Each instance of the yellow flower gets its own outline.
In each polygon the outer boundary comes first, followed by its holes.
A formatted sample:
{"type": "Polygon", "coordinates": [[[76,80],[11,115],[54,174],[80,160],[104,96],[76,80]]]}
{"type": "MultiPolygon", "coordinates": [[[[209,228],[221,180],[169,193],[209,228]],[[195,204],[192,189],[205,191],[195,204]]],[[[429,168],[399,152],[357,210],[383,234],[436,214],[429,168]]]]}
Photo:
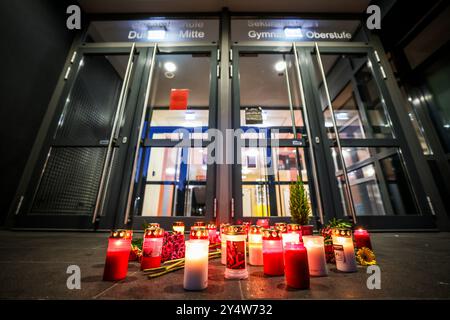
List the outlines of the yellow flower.
{"type": "Polygon", "coordinates": [[[357,252],[356,259],[359,264],[363,266],[373,265],[377,264],[376,261],[375,255],[373,252],[373,251],[366,247],[361,247],[357,252]]]}

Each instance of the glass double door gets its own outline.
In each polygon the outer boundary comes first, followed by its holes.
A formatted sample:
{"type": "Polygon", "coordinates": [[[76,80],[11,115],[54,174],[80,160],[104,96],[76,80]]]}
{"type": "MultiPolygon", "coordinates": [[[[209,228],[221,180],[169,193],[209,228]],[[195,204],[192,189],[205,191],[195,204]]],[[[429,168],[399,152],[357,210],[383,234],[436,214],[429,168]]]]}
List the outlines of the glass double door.
{"type": "Polygon", "coordinates": [[[234,126],[241,129],[245,144],[240,148],[240,161],[235,167],[234,199],[236,216],[240,218],[266,216],[276,220],[290,220],[289,201],[289,184],[301,178],[310,196],[314,217],[313,222],[323,222],[335,217],[348,217],[356,223],[373,228],[390,228],[433,227],[432,216],[408,146],[400,125],[398,111],[394,105],[384,79],[385,75],[379,64],[378,54],[369,46],[342,47],[303,43],[284,47],[253,47],[236,45],[233,49],[233,92],[234,126]]]}

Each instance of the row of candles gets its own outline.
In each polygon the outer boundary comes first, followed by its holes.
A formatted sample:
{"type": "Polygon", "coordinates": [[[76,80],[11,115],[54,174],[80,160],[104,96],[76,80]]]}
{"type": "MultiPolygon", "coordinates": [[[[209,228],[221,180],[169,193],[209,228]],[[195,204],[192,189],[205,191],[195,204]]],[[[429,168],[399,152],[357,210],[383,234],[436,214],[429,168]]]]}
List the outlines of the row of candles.
{"type": "MultiPolygon", "coordinates": [[[[258,219],[256,226],[245,223],[239,225],[221,224],[219,234],[215,224],[207,224],[203,222],[196,222],[191,229],[189,240],[186,242],[184,280],[183,285],[186,290],[202,290],[207,287],[208,273],[209,243],[221,242],[221,261],[225,266],[225,279],[244,279],[248,277],[247,263],[256,266],[263,266],[264,274],[270,276],[285,276],[287,286],[299,289],[309,289],[309,276],[328,276],[323,237],[313,235],[312,228],[304,228],[296,224],[276,223],[274,227],[270,227],[267,219],[258,219]]],[[[132,231],[128,230],[113,231],[109,239],[104,275],[104,280],[120,280],[126,277],[129,251],[131,245],[132,231]]],[[[332,237],[337,269],[343,272],[353,272],[357,271],[354,250],[352,230],[334,229],[332,237]]],[[[141,269],[158,268],[161,264],[161,255],[164,231],[158,224],[152,224],[145,231],[142,252],[141,269]]],[[[357,247],[371,247],[369,234],[366,230],[358,229],[353,235],[357,247]]],[[[183,222],[175,222],[173,226],[173,232],[184,233],[185,226],[183,222]]]]}

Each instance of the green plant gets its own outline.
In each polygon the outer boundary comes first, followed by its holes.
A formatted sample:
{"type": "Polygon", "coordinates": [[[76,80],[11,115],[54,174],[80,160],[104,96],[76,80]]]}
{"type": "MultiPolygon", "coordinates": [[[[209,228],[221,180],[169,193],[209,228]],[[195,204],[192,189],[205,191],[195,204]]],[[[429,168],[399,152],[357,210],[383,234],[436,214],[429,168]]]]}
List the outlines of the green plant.
{"type": "Polygon", "coordinates": [[[291,218],[293,222],[302,225],[307,225],[311,216],[311,210],[309,202],[308,195],[302,181],[299,177],[296,181],[291,183],[289,188],[290,190],[290,203],[289,207],[290,207],[291,218]]]}
{"type": "Polygon", "coordinates": [[[335,228],[348,229],[352,228],[352,224],[348,221],[341,219],[331,218],[329,221],[325,226],[327,228],[335,228]]]}

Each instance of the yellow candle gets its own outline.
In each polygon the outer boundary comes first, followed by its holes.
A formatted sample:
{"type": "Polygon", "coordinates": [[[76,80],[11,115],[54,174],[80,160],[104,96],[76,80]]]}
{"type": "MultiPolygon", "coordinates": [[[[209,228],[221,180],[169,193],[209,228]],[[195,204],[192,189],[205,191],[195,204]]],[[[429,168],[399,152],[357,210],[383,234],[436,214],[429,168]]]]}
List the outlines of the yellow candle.
{"type": "Polygon", "coordinates": [[[255,226],[255,225],[250,227],[248,236],[249,238],[249,242],[248,246],[249,250],[249,264],[252,265],[259,266],[263,265],[262,239],[262,227],[260,226],[255,226]]]}
{"type": "Polygon", "coordinates": [[[356,262],[355,258],[354,249],[352,238],[352,234],[351,230],[339,229],[334,229],[333,232],[332,237],[334,253],[335,254],[336,266],[339,271],[348,272],[356,272],[357,270],[356,262]]]}
{"type": "Polygon", "coordinates": [[[206,288],[208,283],[208,249],[209,244],[207,240],[190,240],[185,242],[186,247],[185,256],[184,281],[183,285],[185,290],[202,290],[206,288]]]}

